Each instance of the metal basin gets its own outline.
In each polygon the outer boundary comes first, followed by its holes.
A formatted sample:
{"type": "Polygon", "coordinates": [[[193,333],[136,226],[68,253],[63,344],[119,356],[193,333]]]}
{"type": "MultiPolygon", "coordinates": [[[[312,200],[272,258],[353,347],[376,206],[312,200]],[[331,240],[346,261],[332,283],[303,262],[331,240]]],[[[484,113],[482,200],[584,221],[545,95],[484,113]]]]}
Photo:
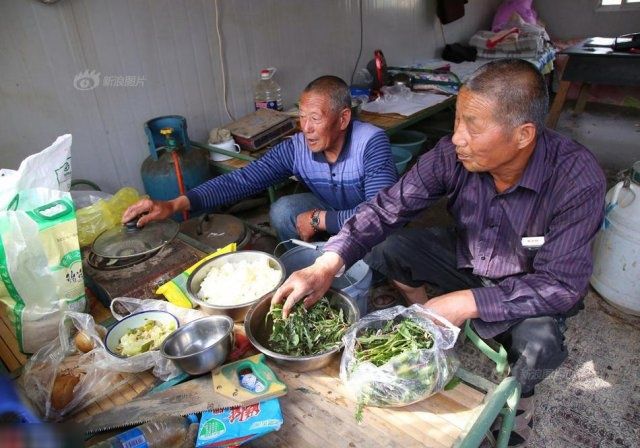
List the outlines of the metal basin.
{"type": "MultiPolygon", "coordinates": [[[[272,330],[273,323],[271,318],[265,319],[269,310],[273,292],[265,296],[249,310],[246,316],[244,325],[246,334],[251,343],[260,351],[276,363],[292,371],[303,372],[319,369],[326,366],[339,356],[343,344],[332,350],[317,355],[298,357],[280,354],[269,349],[268,340],[272,330]]],[[[329,289],[325,295],[333,307],[343,310],[349,324],[355,323],[359,318],[358,308],[353,300],[345,294],[335,289],[329,289]]]]}
{"type": "Polygon", "coordinates": [[[284,282],[285,276],[285,269],[282,263],[274,256],[265,252],[257,251],[241,251],[221,255],[208,261],[197,267],[190,275],[187,281],[187,290],[192,301],[205,313],[211,315],[225,315],[230,317],[237,322],[242,322],[249,308],[261,298],[259,297],[254,300],[239,305],[225,306],[211,304],[198,298],[198,293],[204,279],[213,267],[220,267],[225,264],[238,262],[243,260],[248,261],[254,261],[257,259],[266,259],[271,267],[281,272],[280,280],[270,293],[272,293],[284,282]]]}
{"type": "Polygon", "coordinates": [[[234,322],[229,316],[216,315],[197,319],[181,327],[169,335],[164,341],[160,349],[162,356],[173,361],[183,370],[192,375],[199,375],[210,371],[222,364],[233,347],[233,334],[234,322]]]}

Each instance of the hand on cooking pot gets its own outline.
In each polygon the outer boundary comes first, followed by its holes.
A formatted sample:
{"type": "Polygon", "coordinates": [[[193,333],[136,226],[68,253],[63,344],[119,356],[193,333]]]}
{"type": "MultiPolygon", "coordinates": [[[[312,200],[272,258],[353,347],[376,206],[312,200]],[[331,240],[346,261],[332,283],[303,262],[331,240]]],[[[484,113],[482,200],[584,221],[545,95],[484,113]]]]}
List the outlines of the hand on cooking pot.
{"type": "Polygon", "coordinates": [[[287,317],[295,304],[300,300],[304,300],[304,304],[306,308],[310,307],[320,299],[330,287],[336,275],[344,265],[340,256],[333,252],[327,252],[315,260],[314,264],[308,267],[293,273],[278,289],[272,298],[271,305],[284,302],[283,309],[283,317],[287,317]]]}
{"type": "Polygon", "coordinates": [[[146,198],[139,201],[127,208],[122,217],[121,221],[123,224],[139,216],[136,226],[142,227],[150,222],[169,218],[176,213],[185,210],[189,210],[190,206],[189,199],[185,196],[181,196],[170,201],[157,201],[146,198]]]}

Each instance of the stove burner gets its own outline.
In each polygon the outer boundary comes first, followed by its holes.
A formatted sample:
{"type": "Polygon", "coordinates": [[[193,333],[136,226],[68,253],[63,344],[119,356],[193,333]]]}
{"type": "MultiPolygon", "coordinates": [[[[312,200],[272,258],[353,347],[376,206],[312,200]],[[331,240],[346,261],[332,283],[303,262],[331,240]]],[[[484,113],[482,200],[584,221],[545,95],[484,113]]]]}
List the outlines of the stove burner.
{"type": "Polygon", "coordinates": [[[109,258],[100,256],[91,251],[87,256],[87,261],[89,265],[96,269],[106,271],[122,269],[138,264],[149,259],[159,252],[161,248],[157,250],[149,253],[136,256],[121,258],[109,258]]]}
{"type": "Polygon", "coordinates": [[[181,239],[179,234],[175,239],[153,253],[119,259],[98,256],[88,248],[84,248],[83,259],[83,269],[85,282],[92,293],[96,295],[102,304],[108,307],[113,299],[117,297],[131,297],[147,299],[162,298],[154,293],[159,286],[167,282],[204,257],[208,252],[196,248],[181,239]]]}

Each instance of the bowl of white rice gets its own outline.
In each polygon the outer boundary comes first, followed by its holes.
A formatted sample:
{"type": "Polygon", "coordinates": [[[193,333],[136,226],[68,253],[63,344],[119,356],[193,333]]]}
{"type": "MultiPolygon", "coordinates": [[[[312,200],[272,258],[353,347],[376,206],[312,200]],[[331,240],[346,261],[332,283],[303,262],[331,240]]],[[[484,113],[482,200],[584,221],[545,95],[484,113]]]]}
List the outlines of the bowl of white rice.
{"type": "Polygon", "coordinates": [[[265,295],[274,292],[283,282],[286,276],[285,269],[282,263],[274,256],[265,252],[248,250],[225,254],[207,261],[196,268],[190,275],[187,282],[187,290],[193,303],[198,306],[205,313],[209,315],[220,314],[229,316],[237,322],[242,322],[249,308],[265,295]]]}

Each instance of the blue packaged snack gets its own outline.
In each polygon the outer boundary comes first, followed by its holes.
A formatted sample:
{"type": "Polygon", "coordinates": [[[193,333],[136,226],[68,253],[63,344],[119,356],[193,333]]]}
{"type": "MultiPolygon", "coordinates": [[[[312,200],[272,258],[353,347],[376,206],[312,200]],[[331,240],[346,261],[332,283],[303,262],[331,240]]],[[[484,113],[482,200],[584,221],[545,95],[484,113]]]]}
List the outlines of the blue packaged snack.
{"type": "Polygon", "coordinates": [[[225,409],[218,411],[207,411],[202,413],[196,444],[196,448],[215,447],[232,447],[240,445],[268,433],[279,430],[283,422],[279,399],[275,398],[251,405],[225,409]]]}

